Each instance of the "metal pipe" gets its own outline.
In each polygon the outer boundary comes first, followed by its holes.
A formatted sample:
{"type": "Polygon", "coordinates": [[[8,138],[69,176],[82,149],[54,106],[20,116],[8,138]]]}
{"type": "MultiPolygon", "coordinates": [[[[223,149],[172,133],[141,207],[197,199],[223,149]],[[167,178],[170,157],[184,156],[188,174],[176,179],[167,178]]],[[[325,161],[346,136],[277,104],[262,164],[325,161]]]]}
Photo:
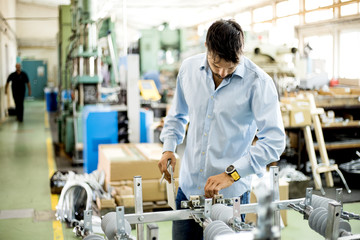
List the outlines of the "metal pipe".
{"type": "MultiPolygon", "coordinates": [[[[135,213],[139,214],[143,214],[143,207],[142,202],[143,204],[142,191],[142,177],[140,176],[135,176],[134,179],[135,200],[135,213]]],[[[136,226],[137,234],[137,239],[139,240],[143,240],[144,238],[144,227],[143,223],[139,223],[138,222],[136,226]]],[[[139,216],[138,220],[141,222],[143,217],[141,216],[139,216]]]]}
{"type": "MultiPolygon", "coordinates": [[[[197,214],[202,215],[203,212],[200,210],[193,210],[188,209],[184,210],[164,211],[145,213],[126,214],[125,219],[131,224],[147,223],[156,222],[168,221],[185,220],[192,219],[192,214],[197,214]]],[[[292,209],[288,206],[291,204],[298,204],[304,201],[304,197],[299,199],[285,200],[281,201],[277,201],[273,203],[277,210],[281,210],[292,209]]],[[[241,205],[240,214],[252,213],[256,213],[258,204],[254,203],[252,204],[247,204],[241,205]]]]}

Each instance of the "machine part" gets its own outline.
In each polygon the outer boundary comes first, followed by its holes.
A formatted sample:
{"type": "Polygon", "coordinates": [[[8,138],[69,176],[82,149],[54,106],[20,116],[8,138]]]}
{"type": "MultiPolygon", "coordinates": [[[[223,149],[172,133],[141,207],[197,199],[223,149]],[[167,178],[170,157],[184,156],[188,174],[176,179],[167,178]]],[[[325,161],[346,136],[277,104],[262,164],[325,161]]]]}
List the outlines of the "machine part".
{"type": "Polygon", "coordinates": [[[145,239],[150,240],[158,240],[159,238],[159,228],[157,224],[153,223],[149,224],[147,224],[147,238],[145,239]]]}
{"type": "Polygon", "coordinates": [[[124,219],[123,218],[124,228],[122,229],[118,229],[118,225],[117,216],[116,212],[111,212],[106,214],[103,218],[101,222],[101,227],[105,234],[108,239],[109,240],[128,239],[132,239],[130,238],[131,228],[129,222],[124,219]]]}
{"type": "Polygon", "coordinates": [[[232,207],[226,206],[222,204],[214,204],[212,207],[211,215],[211,219],[214,220],[219,220],[227,224],[229,221],[233,216],[233,211],[232,207]]]}
{"type": "MultiPolygon", "coordinates": [[[[323,207],[319,207],[310,213],[308,223],[311,229],[312,229],[327,239],[332,239],[338,239],[339,236],[344,236],[348,235],[351,231],[351,227],[349,223],[339,218],[340,215],[339,207],[336,211],[335,209],[330,212],[323,207]],[[339,217],[338,225],[334,219],[336,219],[339,217]],[[338,235],[334,238],[334,231],[338,235]],[[328,235],[332,237],[328,238],[328,235]]],[[[337,202],[332,202],[328,205],[340,206],[337,202]]]]}
{"type": "MultiPolygon", "coordinates": [[[[272,199],[273,201],[277,201],[280,200],[279,187],[279,168],[276,166],[271,166],[270,169],[270,173],[272,177],[272,181],[270,182],[271,186],[271,189],[273,193],[272,199]]],[[[280,229],[281,226],[280,225],[281,219],[280,212],[279,210],[275,210],[274,215],[274,225],[278,227],[280,229]]]]}
{"type": "MultiPolygon", "coordinates": [[[[142,195],[142,180],[141,176],[135,176],[133,180],[134,181],[135,203],[135,213],[139,214],[143,214],[142,195]]],[[[137,235],[137,239],[139,240],[143,240],[144,238],[144,225],[142,224],[138,224],[136,225],[137,235]]],[[[143,219],[143,218],[141,215],[139,218],[140,223],[143,219]]]]}
{"type": "Polygon", "coordinates": [[[84,229],[85,235],[91,234],[93,232],[92,229],[92,210],[85,210],[84,213],[84,229]]]}
{"type": "MultiPolygon", "coordinates": [[[[147,223],[167,221],[184,220],[192,219],[192,215],[197,215],[201,216],[204,209],[197,209],[193,210],[189,209],[185,209],[183,210],[178,210],[162,212],[161,211],[157,212],[146,213],[138,214],[137,213],[133,214],[126,214],[124,219],[127,219],[130,224],[147,223]]],[[[291,205],[297,205],[303,202],[304,198],[296,199],[278,201],[273,203],[276,209],[283,210],[291,209],[291,205]]],[[[240,212],[241,214],[252,213],[257,212],[257,208],[258,204],[245,204],[241,206],[240,212]]]]}
{"type": "Polygon", "coordinates": [[[89,235],[82,239],[85,240],[105,240],[105,238],[99,235],[94,234],[90,234],[92,235],[89,235]]]}
{"type": "MultiPolygon", "coordinates": [[[[85,210],[89,210],[91,208],[92,200],[92,195],[93,191],[92,190],[87,183],[81,181],[69,180],[65,185],[61,193],[58,204],[56,208],[57,209],[56,214],[57,219],[63,221],[73,222],[73,220],[76,220],[75,213],[74,200],[77,200],[75,196],[74,195],[75,192],[79,192],[74,189],[79,188],[79,187],[85,190],[86,194],[86,200],[85,210]]],[[[80,205],[85,203],[85,201],[81,201],[80,205]]],[[[79,216],[79,211],[78,214],[79,216]]]]}
{"type": "Polygon", "coordinates": [[[321,207],[327,209],[329,202],[334,201],[333,199],[323,197],[315,195],[313,195],[312,198],[312,207],[315,209],[321,207]]]}
{"type": "Polygon", "coordinates": [[[259,199],[258,201],[259,203],[257,207],[258,217],[258,221],[257,226],[259,227],[255,229],[254,234],[254,239],[259,240],[267,239],[271,240],[280,239],[280,230],[279,226],[273,223],[276,206],[274,204],[272,200],[274,192],[267,190],[265,183],[261,182],[259,186],[260,191],[258,192],[261,193],[258,197],[259,199]]]}
{"type": "Polygon", "coordinates": [[[338,188],[337,190],[336,188],[336,202],[340,203],[341,207],[343,204],[343,197],[342,188],[338,188]]]}
{"type": "Polygon", "coordinates": [[[224,198],[222,194],[216,194],[213,198],[214,202],[213,200],[213,204],[218,204],[216,203],[221,204],[225,204],[225,202],[224,198]]]}
{"type": "Polygon", "coordinates": [[[234,202],[233,207],[233,217],[239,217],[241,216],[240,211],[240,197],[236,197],[234,198],[233,199],[234,202]]]}
{"type": "Polygon", "coordinates": [[[205,199],[204,216],[205,218],[209,218],[211,216],[212,210],[212,198],[208,199],[205,199]]]}
{"type": "Polygon", "coordinates": [[[218,220],[212,222],[205,228],[204,233],[204,239],[207,240],[214,240],[216,236],[218,236],[226,234],[233,234],[234,232],[231,228],[222,221],[218,220]]]}

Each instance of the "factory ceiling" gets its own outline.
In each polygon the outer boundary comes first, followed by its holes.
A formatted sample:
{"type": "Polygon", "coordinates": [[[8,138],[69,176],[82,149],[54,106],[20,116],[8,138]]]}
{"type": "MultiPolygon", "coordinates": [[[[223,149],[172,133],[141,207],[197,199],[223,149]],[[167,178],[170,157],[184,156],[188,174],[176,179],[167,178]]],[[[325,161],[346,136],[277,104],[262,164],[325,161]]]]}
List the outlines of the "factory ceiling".
{"type": "MultiPolygon", "coordinates": [[[[96,5],[96,10],[97,18],[102,18],[112,16],[121,21],[126,17],[127,23],[129,27],[140,29],[155,27],[160,25],[165,22],[169,23],[170,27],[186,27],[195,26],[199,24],[204,24],[215,19],[221,18],[225,18],[229,16],[234,16],[238,13],[250,8],[272,3],[279,0],[198,0],[125,0],[92,0],[96,5]],[[124,16],[124,5],[126,10],[124,16]]],[[[70,4],[70,0],[18,0],[19,2],[50,6],[54,6],[70,4]]]]}

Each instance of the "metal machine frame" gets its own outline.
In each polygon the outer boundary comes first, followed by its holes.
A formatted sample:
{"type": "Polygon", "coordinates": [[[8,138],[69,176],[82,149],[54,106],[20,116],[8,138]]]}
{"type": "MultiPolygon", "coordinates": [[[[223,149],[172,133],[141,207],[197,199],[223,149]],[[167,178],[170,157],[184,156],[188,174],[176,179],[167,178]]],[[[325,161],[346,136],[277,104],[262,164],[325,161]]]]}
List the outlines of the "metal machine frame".
{"type": "MultiPolygon", "coordinates": [[[[281,221],[280,216],[280,210],[285,210],[292,209],[304,215],[304,219],[308,220],[315,208],[311,206],[313,198],[311,188],[307,189],[305,198],[279,201],[279,180],[278,167],[270,167],[271,179],[271,191],[260,191],[264,193],[259,198],[259,203],[240,205],[240,198],[224,199],[221,195],[214,198],[207,199],[202,196],[192,196],[190,200],[182,202],[182,207],[189,209],[169,211],[164,211],[144,213],[142,205],[142,184],[140,176],[134,177],[135,201],[135,214],[124,214],[124,206],[116,207],[116,218],[112,219],[117,225],[115,237],[110,239],[132,239],[129,232],[125,232],[125,224],[136,224],[137,235],[137,239],[144,240],[144,224],[157,222],[194,219],[197,222],[204,228],[204,239],[240,239],[251,240],[280,239],[280,225],[281,221]],[[224,205],[231,205],[232,207],[231,221],[222,222],[217,219],[212,219],[212,210],[216,208],[212,204],[223,205],[223,208],[230,208],[224,205]],[[227,224],[227,229],[232,229],[230,235],[226,235],[212,234],[213,238],[206,237],[206,230],[209,226],[213,226],[220,222],[224,225],[227,224]],[[254,229],[254,227],[241,223],[240,214],[258,213],[258,227],[254,229]]],[[[337,191],[337,202],[321,197],[324,204],[328,203],[328,208],[326,220],[326,231],[322,234],[316,229],[311,226],[309,220],[309,226],[329,240],[342,239],[340,240],[360,239],[360,234],[352,235],[351,232],[342,231],[346,233],[344,237],[339,237],[339,228],[340,218],[347,219],[355,219],[360,220],[360,215],[342,211],[342,192],[339,188],[337,191]]],[[[325,225],[324,221],[320,223],[325,225]]],[[[260,186],[265,189],[265,186],[260,186]]]]}

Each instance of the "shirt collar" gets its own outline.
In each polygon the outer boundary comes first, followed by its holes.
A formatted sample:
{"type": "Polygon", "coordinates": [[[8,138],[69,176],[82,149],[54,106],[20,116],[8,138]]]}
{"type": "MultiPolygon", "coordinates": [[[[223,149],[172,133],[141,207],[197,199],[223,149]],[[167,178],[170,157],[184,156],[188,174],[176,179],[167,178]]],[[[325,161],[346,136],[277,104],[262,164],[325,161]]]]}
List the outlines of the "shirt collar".
{"type": "MultiPolygon", "coordinates": [[[[240,62],[237,67],[234,73],[232,74],[235,75],[236,75],[242,78],[243,78],[244,72],[244,60],[245,62],[244,56],[241,56],[240,62]]],[[[208,67],[207,57],[206,53],[205,53],[200,65],[200,70],[203,70],[208,68],[209,66],[208,67]]]]}

